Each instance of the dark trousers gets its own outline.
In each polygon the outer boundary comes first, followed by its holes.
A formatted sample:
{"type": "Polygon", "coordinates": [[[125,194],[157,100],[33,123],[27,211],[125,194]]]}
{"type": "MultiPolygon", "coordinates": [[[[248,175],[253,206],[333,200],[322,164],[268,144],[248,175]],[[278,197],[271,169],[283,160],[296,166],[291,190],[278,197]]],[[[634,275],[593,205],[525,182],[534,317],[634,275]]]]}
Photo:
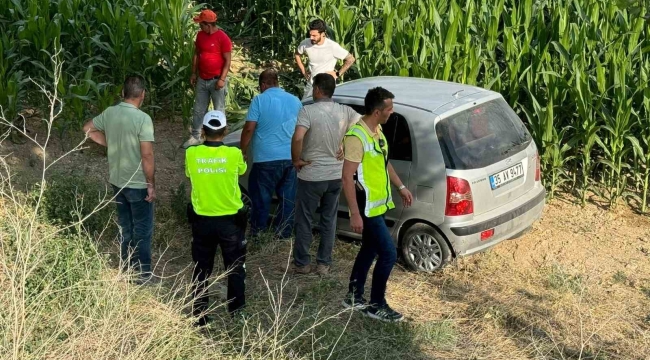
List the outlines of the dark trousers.
{"type": "Polygon", "coordinates": [[[320,232],[320,242],[316,259],[318,264],[331,265],[332,261],[332,252],[334,243],[339,199],[342,187],[341,179],[328,181],[306,181],[298,179],[296,200],[295,223],[294,262],[298,266],[305,266],[310,264],[309,250],[313,239],[312,234],[312,222],[319,205],[321,209],[319,224],[320,232]]]}
{"type": "Polygon", "coordinates": [[[192,256],[195,266],[193,275],[194,293],[194,305],[193,312],[194,316],[204,315],[208,307],[209,297],[207,291],[207,281],[213,270],[217,246],[221,247],[224,265],[227,271],[231,271],[228,276],[228,284],[227,297],[229,302],[228,309],[231,313],[245,306],[245,269],[246,243],[243,229],[235,223],[235,215],[214,217],[208,217],[196,215],[192,223],[193,240],[192,245],[192,256]]]}
{"type": "Polygon", "coordinates": [[[276,234],[282,238],[286,238],[290,237],[293,231],[294,215],[294,204],[296,192],[296,172],[291,160],[274,161],[254,163],[249,176],[249,192],[252,204],[251,219],[251,235],[255,237],[258,233],[267,229],[271,202],[274,192],[279,200],[279,205],[276,216],[273,223],[273,227],[276,234]]]}
{"type": "Polygon", "coordinates": [[[144,200],[147,196],[147,189],[120,188],[112,185],[116,198],[117,207],[118,223],[120,230],[120,252],[123,266],[125,269],[129,267],[140,271],[142,276],[146,277],[151,276],[151,245],[153,230],[154,207],[153,204],[144,200]]]}
{"type": "Polygon", "coordinates": [[[364,214],[363,205],[365,201],[362,196],[357,196],[358,201],[363,221],[362,244],[355,261],[350,279],[349,287],[349,291],[354,293],[356,298],[360,298],[363,296],[365,284],[369,270],[375,258],[377,258],[373,274],[370,303],[377,306],[381,306],[386,304],[385,295],[387,282],[397,258],[396,248],[384,219],[384,215],[367,218],[364,214]]]}

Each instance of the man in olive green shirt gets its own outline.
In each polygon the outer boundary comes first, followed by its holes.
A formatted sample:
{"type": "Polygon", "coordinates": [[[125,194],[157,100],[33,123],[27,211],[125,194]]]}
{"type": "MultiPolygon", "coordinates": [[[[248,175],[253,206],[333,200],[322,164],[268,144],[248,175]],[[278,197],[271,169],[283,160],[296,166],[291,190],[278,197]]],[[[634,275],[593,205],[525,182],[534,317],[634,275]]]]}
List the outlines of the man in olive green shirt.
{"type": "Polygon", "coordinates": [[[125,81],[123,89],[123,102],[106,109],[99,115],[84,125],[84,131],[94,142],[107,147],[109,170],[109,180],[115,193],[118,213],[118,221],[121,233],[121,255],[124,268],[131,266],[137,271],[139,266],[140,277],[139,282],[143,283],[151,280],[151,243],[153,228],[153,202],[155,198],[154,161],[153,149],[154,133],[151,117],[139,109],[144,100],[145,94],[144,79],[139,76],[130,76],[125,81]],[[129,256],[132,250],[136,253],[134,257],[129,256]]]}

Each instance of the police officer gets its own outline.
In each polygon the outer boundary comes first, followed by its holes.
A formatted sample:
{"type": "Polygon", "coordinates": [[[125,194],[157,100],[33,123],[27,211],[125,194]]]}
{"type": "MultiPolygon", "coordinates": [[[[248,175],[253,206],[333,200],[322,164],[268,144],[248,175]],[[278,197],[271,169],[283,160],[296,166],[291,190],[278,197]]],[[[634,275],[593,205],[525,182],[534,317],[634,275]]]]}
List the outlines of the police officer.
{"type": "Polygon", "coordinates": [[[385,298],[386,286],[397,257],[395,245],[384,219],[384,214],[394,207],[391,194],[390,183],[397,187],[404,207],[409,207],[412,202],[412,194],[403,184],[388,160],[388,146],[386,138],[382,132],[381,125],[386,123],[393,112],[393,94],[380,87],[369,90],[365,98],[365,114],[357,124],[351,127],[344,140],[344,161],[342,175],[343,190],[350,210],[350,225],[353,231],[362,235],[362,244],[353,267],[349,285],[349,292],[343,302],[344,307],[362,310],[368,317],[387,322],[397,322],[403,320],[403,315],[391,308],[387,303],[385,298]],[[370,301],[369,305],[363,297],[367,275],[376,256],[377,258],[373,274],[370,301]]]}
{"type": "Polygon", "coordinates": [[[202,129],[205,139],[204,143],[189,147],[186,152],[186,174],[190,179],[192,188],[191,203],[188,207],[188,216],[192,226],[192,257],[195,264],[195,269],[193,274],[194,300],[193,315],[198,318],[197,326],[203,326],[210,320],[205,314],[208,308],[207,281],[213,269],[217,245],[221,246],[224,265],[229,271],[227,297],[229,302],[228,311],[233,314],[245,306],[245,263],[246,247],[245,232],[248,214],[242,202],[238,178],[245,173],[247,166],[242,153],[238,148],[224,145],[222,141],[227,132],[225,114],[220,111],[210,111],[204,116],[202,129]]]}

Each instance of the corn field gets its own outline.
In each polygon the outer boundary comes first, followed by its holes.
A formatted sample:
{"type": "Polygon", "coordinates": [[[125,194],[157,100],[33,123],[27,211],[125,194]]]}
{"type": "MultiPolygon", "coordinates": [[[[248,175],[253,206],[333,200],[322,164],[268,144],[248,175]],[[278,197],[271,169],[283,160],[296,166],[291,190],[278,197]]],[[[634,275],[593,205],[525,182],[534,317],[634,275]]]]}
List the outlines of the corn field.
{"type": "MultiPolygon", "coordinates": [[[[147,81],[148,97],[144,107],[152,116],[163,109],[165,116],[181,115],[186,124],[191,118],[194,96],[189,83],[195,38],[198,26],[191,20],[202,7],[189,0],[167,0],[163,1],[129,0],[0,0],[0,104],[8,118],[16,118],[21,109],[43,103],[42,99],[32,98],[39,95],[28,77],[44,84],[52,81],[51,57],[60,47],[65,69],[58,90],[64,101],[62,120],[56,126],[61,138],[70,131],[77,132],[84,121],[115,102],[119,97],[124,77],[129,74],[143,75],[147,81]]],[[[234,96],[229,96],[229,108],[237,109],[234,96]]],[[[240,88],[239,79],[231,79],[231,87],[240,88]]]]}
{"type": "Polygon", "coordinates": [[[481,86],[501,93],[526,122],[541,152],[545,184],[551,197],[560,189],[575,192],[584,204],[592,193],[602,197],[612,205],[624,200],[646,211],[650,173],[650,87],[647,82],[650,71],[650,53],[648,4],[637,0],[372,0],[364,1],[339,0],[239,0],[229,6],[247,10],[241,22],[241,34],[258,36],[268,51],[287,56],[305,36],[310,20],[317,17],[328,22],[331,37],[353,52],[357,59],[354,76],[397,75],[432,78],[481,86]]]}
{"type": "MultiPolygon", "coordinates": [[[[541,152],[544,181],[551,197],[561,189],[576,193],[584,204],[593,193],[614,205],[624,200],[646,212],[650,172],[650,53],[648,3],[640,0],[299,0],[234,0],[226,2],[212,2],[222,23],[228,23],[231,37],[254,38],[257,52],[280,60],[290,58],[298,42],[304,38],[310,19],[321,17],[330,25],[330,36],[355,54],[357,61],[349,77],[392,75],[425,77],[476,85],[500,92],[526,122],[541,152]]],[[[15,117],[27,103],[39,103],[26,78],[49,79],[49,57],[56,47],[62,47],[66,70],[58,91],[64,95],[66,116],[59,129],[62,134],[70,127],[76,130],[85,118],[115,101],[124,74],[141,73],[150,83],[147,110],[153,113],[162,109],[181,114],[186,121],[190,117],[193,99],[189,81],[194,36],[197,30],[190,19],[200,6],[189,0],[150,1],[146,0],[0,0],[0,103],[8,116],[15,117]]],[[[236,107],[236,91],[229,96],[230,107],[236,107]]]]}

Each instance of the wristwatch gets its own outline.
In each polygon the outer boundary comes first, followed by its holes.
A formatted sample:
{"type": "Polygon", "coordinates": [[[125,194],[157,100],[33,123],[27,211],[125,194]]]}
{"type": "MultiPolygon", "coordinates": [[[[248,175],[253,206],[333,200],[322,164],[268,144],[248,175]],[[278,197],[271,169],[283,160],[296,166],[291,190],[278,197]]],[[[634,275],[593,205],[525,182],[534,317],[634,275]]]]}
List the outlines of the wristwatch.
{"type": "Polygon", "coordinates": [[[335,75],[336,73],[337,78],[340,77],[340,74],[338,70],[335,70],[335,75]]]}
{"type": "Polygon", "coordinates": [[[400,192],[403,188],[404,189],[407,187],[405,185],[401,185],[398,189],[400,192]]]}

